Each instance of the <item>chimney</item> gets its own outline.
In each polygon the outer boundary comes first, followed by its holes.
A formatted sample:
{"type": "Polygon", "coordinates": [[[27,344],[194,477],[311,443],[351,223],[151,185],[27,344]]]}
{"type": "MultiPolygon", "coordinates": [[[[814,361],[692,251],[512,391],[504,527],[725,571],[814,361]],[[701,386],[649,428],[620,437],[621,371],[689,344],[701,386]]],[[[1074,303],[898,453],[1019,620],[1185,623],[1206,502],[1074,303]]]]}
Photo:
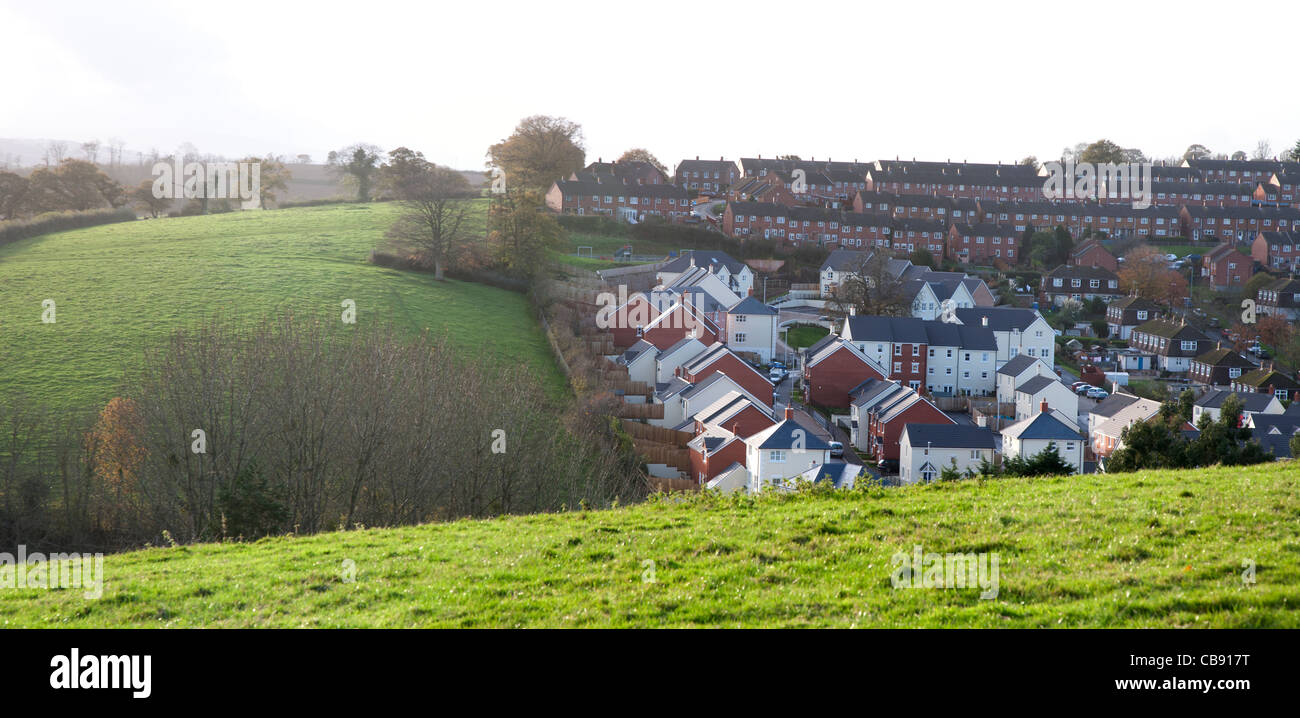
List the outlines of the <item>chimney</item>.
{"type": "Polygon", "coordinates": [[[793,420],[794,416],[794,411],[792,407],[788,406],[784,408],[784,420],[793,420]]]}
{"type": "Polygon", "coordinates": [[[856,307],[854,306],[850,306],[849,309],[849,315],[852,316],[856,316],[856,307]]]}
{"type": "Polygon", "coordinates": [[[1048,402],[1045,397],[1040,403],[1040,413],[1047,413],[1049,410],[1049,406],[1048,402]]]}
{"type": "Polygon", "coordinates": [[[731,428],[731,433],[732,431],[733,435],[738,435],[738,422],[733,422],[733,424],[731,428]]]}

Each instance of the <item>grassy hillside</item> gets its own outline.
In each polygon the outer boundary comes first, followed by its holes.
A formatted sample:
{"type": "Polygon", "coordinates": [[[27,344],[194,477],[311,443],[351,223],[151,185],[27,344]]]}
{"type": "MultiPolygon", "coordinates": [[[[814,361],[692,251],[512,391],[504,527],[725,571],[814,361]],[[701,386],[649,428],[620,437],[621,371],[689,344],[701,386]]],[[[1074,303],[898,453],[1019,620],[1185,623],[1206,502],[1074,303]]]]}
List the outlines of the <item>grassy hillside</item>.
{"type": "Polygon", "coordinates": [[[339,319],[344,298],[356,301],[358,321],[390,321],[415,331],[446,332],[453,342],[476,354],[526,362],[557,389],[563,384],[544,337],[520,295],[475,283],[433,281],[429,276],[373,266],[366,259],[396,215],[395,207],[380,204],[331,206],[140,221],[78,230],[21,241],[0,250],[0,394],[21,390],[61,406],[96,406],[112,396],[124,367],[138,360],[144,347],[167,336],[173,329],[213,315],[252,322],[280,311],[339,319]],[[56,300],[57,323],[40,323],[43,299],[56,300]]]}
{"type": "Polygon", "coordinates": [[[0,626],[585,626],[899,626],[1069,627],[1073,626],[1300,627],[1300,500],[1295,463],[1249,468],[953,483],[902,489],[758,498],[674,498],[626,508],[264,540],[255,543],[159,548],[106,558],[104,598],[86,601],[80,591],[0,590],[0,626]],[[997,552],[1001,587],[996,600],[979,600],[979,588],[893,590],[891,556],[920,544],[929,552],[997,552]],[[1242,559],[1255,561],[1256,584],[1243,584],[1242,559]],[[345,560],[355,563],[354,578],[343,570],[345,560]]]}

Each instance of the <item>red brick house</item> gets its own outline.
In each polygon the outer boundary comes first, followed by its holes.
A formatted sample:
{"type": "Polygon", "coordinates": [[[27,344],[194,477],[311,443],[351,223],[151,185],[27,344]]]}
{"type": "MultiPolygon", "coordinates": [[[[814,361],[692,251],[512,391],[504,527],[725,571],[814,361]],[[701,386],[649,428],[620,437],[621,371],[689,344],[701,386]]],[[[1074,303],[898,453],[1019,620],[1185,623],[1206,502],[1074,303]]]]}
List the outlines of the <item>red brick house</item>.
{"type": "Polygon", "coordinates": [[[871,408],[868,415],[868,429],[871,439],[871,450],[877,461],[897,461],[900,453],[899,440],[906,424],[933,424],[956,425],[955,421],[947,416],[932,403],[912,390],[905,390],[893,399],[871,408]]]}
{"type": "Polygon", "coordinates": [[[1266,269],[1300,273],[1300,231],[1290,232],[1262,231],[1256,235],[1251,245],[1251,257],[1266,269]]]}
{"type": "Polygon", "coordinates": [[[1118,272],[1118,263],[1116,257],[1103,247],[1099,241],[1089,239],[1077,246],[1072,253],[1069,264],[1076,266],[1101,267],[1113,272],[1118,272]]]}
{"type": "Polygon", "coordinates": [[[690,215],[692,205],[688,193],[679,187],[665,184],[630,184],[618,182],[571,180],[561,180],[554,183],[546,195],[546,205],[552,210],[560,214],[597,215],[643,220],[650,216],[658,216],[675,222],[690,215]]]}
{"type": "Polygon", "coordinates": [[[699,435],[711,431],[725,431],[746,438],[775,424],[775,419],[762,408],[737,391],[732,391],[725,395],[712,405],[699,412],[695,417],[695,435],[699,435]]]}
{"type": "Polygon", "coordinates": [[[836,338],[807,359],[804,368],[804,382],[809,402],[827,407],[848,408],[850,401],[849,391],[868,379],[885,379],[885,370],[849,342],[836,338]]]}
{"type": "Polygon", "coordinates": [[[990,265],[998,259],[1010,264],[1016,264],[1020,259],[1020,242],[1022,234],[1009,225],[984,223],[974,224],[954,223],[949,228],[946,245],[946,257],[963,264],[990,265]]]}
{"type": "Polygon", "coordinates": [[[1255,261],[1251,256],[1237,251],[1235,243],[1225,242],[1211,250],[1203,257],[1201,273],[1213,287],[1219,290],[1234,288],[1243,288],[1254,272],[1255,261]]]}
{"type": "Polygon", "coordinates": [[[756,368],[741,358],[724,344],[717,342],[715,337],[714,343],[698,356],[680,367],[677,372],[678,376],[691,383],[697,383],[717,372],[721,371],[756,398],[765,403],[766,407],[771,407],[774,399],[774,388],[770,381],[756,368]]]}
{"type": "Polygon", "coordinates": [[[637,338],[642,339],[652,344],[659,350],[665,349],[688,337],[692,337],[709,346],[719,340],[721,332],[717,325],[692,304],[675,304],[647,323],[637,338]]]}
{"type": "Polygon", "coordinates": [[[734,162],[722,159],[716,160],[701,160],[698,156],[693,160],[682,160],[675,169],[674,184],[685,190],[710,194],[720,194],[742,177],[740,171],[734,162]]]}

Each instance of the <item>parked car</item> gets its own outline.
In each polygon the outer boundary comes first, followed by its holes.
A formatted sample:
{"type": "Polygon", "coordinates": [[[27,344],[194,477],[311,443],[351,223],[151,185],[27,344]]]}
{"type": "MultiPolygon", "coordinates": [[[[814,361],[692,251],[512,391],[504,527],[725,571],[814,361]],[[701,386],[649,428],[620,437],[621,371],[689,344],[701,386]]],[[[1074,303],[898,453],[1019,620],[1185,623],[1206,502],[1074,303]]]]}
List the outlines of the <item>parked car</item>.
{"type": "Polygon", "coordinates": [[[844,455],[844,448],[842,443],[837,441],[832,441],[830,444],[830,456],[833,458],[842,458],[844,455]]]}
{"type": "Polygon", "coordinates": [[[769,380],[774,384],[780,384],[785,379],[788,374],[785,369],[779,367],[775,367],[769,370],[769,380]]]}
{"type": "Polygon", "coordinates": [[[897,474],[899,469],[899,461],[897,460],[882,459],[877,464],[878,470],[883,474],[897,474]]]}
{"type": "Polygon", "coordinates": [[[1092,384],[1082,383],[1073,387],[1075,393],[1081,396],[1086,394],[1090,389],[1095,388],[1092,384]]]}
{"type": "Polygon", "coordinates": [[[1175,261],[1179,258],[1176,254],[1170,253],[1166,255],[1166,259],[1171,262],[1175,261]]]}
{"type": "Polygon", "coordinates": [[[1099,387],[1092,387],[1086,391],[1086,396],[1093,399],[1100,400],[1106,399],[1109,395],[1109,392],[1099,387]]]}

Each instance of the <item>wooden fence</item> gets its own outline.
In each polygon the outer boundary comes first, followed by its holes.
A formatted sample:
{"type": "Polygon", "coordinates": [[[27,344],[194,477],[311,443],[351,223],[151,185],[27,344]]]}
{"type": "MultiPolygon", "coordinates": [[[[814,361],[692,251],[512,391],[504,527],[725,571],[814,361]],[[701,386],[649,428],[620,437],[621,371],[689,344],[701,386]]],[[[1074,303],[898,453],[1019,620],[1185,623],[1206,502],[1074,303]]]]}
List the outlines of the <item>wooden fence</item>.
{"type": "Polygon", "coordinates": [[[661,477],[649,477],[649,483],[652,491],[676,492],[699,491],[700,487],[698,483],[691,479],[677,479],[661,477]]]}
{"type": "Polygon", "coordinates": [[[660,403],[654,403],[632,404],[625,403],[619,407],[619,417],[626,419],[664,419],[664,405],[660,403]]]}
{"type": "Polygon", "coordinates": [[[653,426],[648,424],[625,420],[622,423],[625,430],[632,438],[656,442],[662,444],[683,447],[694,438],[693,433],[678,431],[664,427],[653,426]]]}

